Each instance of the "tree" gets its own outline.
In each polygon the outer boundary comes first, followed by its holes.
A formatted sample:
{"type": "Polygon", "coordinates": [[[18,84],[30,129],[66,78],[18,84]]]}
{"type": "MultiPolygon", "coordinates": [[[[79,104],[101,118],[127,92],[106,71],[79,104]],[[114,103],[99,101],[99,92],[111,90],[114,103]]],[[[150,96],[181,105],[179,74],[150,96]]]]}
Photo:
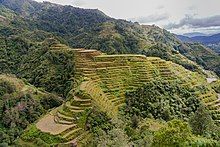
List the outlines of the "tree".
{"type": "Polygon", "coordinates": [[[215,125],[215,124],[211,116],[206,108],[202,105],[203,106],[200,106],[196,112],[190,117],[189,122],[190,125],[194,134],[206,136],[209,135],[214,134],[218,136],[218,135],[220,131],[219,127],[215,125]]]}
{"type": "Polygon", "coordinates": [[[184,144],[186,144],[190,141],[192,134],[190,128],[187,123],[180,120],[175,119],[169,122],[168,121],[168,126],[162,128],[157,132],[155,134],[153,142],[153,146],[184,146],[184,144]]]}

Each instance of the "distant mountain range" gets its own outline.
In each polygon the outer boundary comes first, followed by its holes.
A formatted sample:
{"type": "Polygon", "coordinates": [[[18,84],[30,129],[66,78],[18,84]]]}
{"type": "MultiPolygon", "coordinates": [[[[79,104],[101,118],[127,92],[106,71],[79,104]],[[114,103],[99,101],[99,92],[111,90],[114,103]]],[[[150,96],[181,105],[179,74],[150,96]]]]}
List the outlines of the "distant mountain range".
{"type": "Polygon", "coordinates": [[[208,35],[203,33],[197,32],[194,32],[190,33],[186,33],[182,35],[184,36],[189,37],[192,38],[190,37],[201,36],[208,36],[208,35]]]}
{"type": "MultiPolygon", "coordinates": [[[[216,52],[220,54],[220,33],[217,33],[219,34],[215,34],[210,36],[201,35],[203,36],[198,35],[198,36],[188,37],[191,35],[187,34],[181,35],[177,35],[177,36],[181,41],[189,43],[197,42],[201,43],[206,46],[211,48],[212,49],[216,52]]],[[[191,36],[194,34],[192,32],[191,36]]],[[[200,33],[195,33],[198,34],[200,33]]]]}

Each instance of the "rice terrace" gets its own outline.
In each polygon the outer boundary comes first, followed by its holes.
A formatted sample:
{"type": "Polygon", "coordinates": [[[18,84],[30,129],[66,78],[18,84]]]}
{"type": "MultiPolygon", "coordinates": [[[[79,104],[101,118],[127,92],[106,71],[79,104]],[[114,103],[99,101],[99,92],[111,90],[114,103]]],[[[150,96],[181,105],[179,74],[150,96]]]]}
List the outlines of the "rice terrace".
{"type": "Polygon", "coordinates": [[[0,147],[130,147],[220,147],[220,20],[219,0],[204,1],[148,0],[131,1],[67,0],[0,0],[0,147]]]}

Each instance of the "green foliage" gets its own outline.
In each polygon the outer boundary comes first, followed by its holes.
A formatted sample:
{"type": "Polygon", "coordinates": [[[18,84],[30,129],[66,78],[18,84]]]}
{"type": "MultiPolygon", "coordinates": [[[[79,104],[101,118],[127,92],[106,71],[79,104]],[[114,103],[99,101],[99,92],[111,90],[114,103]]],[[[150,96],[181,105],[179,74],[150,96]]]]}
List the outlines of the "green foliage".
{"type": "Polygon", "coordinates": [[[212,70],[218,74],[219,76],[220,74],[220,56],[218,54],[211,50],[207,48],[200,44],[196,43],[188,43],[187,45],[192,48],[194,49],[192,51],[187,53],[188,57],[192,59],[191,60],[196,62],[204,67],[205,69],[212,70]]]}
{"type": "Polygon", "coordinates": [[[42,141],[50,145],[51,144],[55,144],[65,141],[64,139],[59,136],[55,136],[51,135],[48,133],[44,133],[38,130],[35,125],[31,125],[28,129],[29,130],[26,130],[22,136],[21,135],[22,140],[30,142],[39,142],[37,143],[41,142],[38,140],[42,140],[41,143],[42,141]]]}
{"type": "Polygon", "coordinates": [[[71,53],[63,51],[61,52],[47,51],[42,54],[38,52],[38,53],[35,52],[36,57],[34,57],[34,58],[30,56],[26,59],[32,62],[30,63],[32,64],[28,63],[24,64],[23,75],[22,74],[23,77],[28,79],[29,82],[38,87],[42,87],[47,91],[56,93],[64,97],[66,97],[70,89],[71,87],[72,89],[73,79],[70,78],[75,75],[74,74],[74,65],[73,61],[74,57],[73,58],[73,53],[71,53]],[[25,72],[26,69],[29,70],[25,72]]]}
{"type": "Polygon", "coordinates": [[[171,83],[164,81],[151,81],[143,86],[143,87],[136,90],[137,91],[127,93],[126,96],[126,105],[124,109],[124,111],[130,115],[130,116],[135,115],[143,117],[143,118],[152,116],[156,119],[160,118],[166,120],[170,120],[176,117],[184,119],[187,119],[190,114],[196,111],[198,107],[200,104],[200,102],[193,93],[194,90],[192,89],[187,88],[183,87],[176,83],[171,83]]]}
{"type": "Polygon", "coordinates": [[[220,127],[215,124],[211,116],[204,106],[200,106],[196,112],[190,117],[189,122],[190,125],[194,134],[201,135],[207,137],[211,137],[219,140],[220,138],[220,127]]]}
{"type": "Polygon", "coordinates": [[[110,131],[113,127],[113,125],[110,118],[105,114],[107,113],[101,112],[100,112],[94,109],[89,115],[87,119],[86,124],[87,129],[94,133],[94,134],[98,135],[99,131],[101,130],[105,132],[106,132],[110,131]]]}
{"type": "Polygon", "coordinates": [[[16,15],[15,14],[12,10],[8,9],[2,5],[0,5],[0,15],[8,19],[14,19],[12,18],[16,15]]]}
{"type": "Polygon", "coordinates": [[[220,93],[220,80],[218,80],[213,82],[212,81],[211,85],[214,90],[218,93],[220,93]]]}
{"type": "Polygon", "coordinates": [[[189,126],[188,123],[184,122],[180,120],[175,120],[175,119],[169,122],[168,121],[168,126],[162,128],[158,131],[155,133],[153,142],[152,146],[180,146],[184,147],[185,146],[217,146],[220,144],[216,141],[211,139],[201,138],[203,137],[197,137],[193,135],[189,126]]]}
{"type": "Polygon", "coordinates": [[[105,146],[118,147],[123,147],[131,145],[129,142],[129,140],[127,136],[124,132],[123,130],[117,128],[113,128],[115,129],[110,130],[107,135],[104,131],[102,135],[100,134],[99,138],[98,139],[93,141],[93,142],[97,141],[96,144],[99,147],[105,146]]]}
{"type": "Polygon", "coordinates": [[[0,58],[0,73],[12,73],[18,75],[19,77],[26,78],[28,82],[38,87],[43,87],[46,91],[56,93],[65,98],[72,87],[73,83],[73,79],[71,79],[74,75],[74,56],[73,52],[69,52],[65,50],[57,51],[50,50],[50,46],[58,42],[56,41],[51,41],[52,39],[45,40],[42,44],[32,43],[25,39],[18,37],[13,37],[9,38],[0,38],[0,42],[6,47],[2,48],[0,47],[0,58]]]}
{"type": "Polygon", "coordinates": [[[1,92],[0,99],[0,143],[3,143],[14,144],[14,140],[16,140],[23,132],[23,130],[25,130],[29,124],[33,123],[43,114],[50,108],[56,107],[62,103],[62,99],[58,97],[51,94],[47,94],[39,91],[33,87],[29,85],[25,85],[25,83],[18,79],[14,77],[3,75],[1,75],[0,86],[0,94],[1,92]]]}
{"type": "MultiPolygon", "coordinates": [[[[60,39],[64,43],[76,48],[82,48],[80,47],[96,49],[100,50],[109,54],[128,53],[136,53],[160,57],[163,59],[167,59],[182,65],[190,70],[202,72],[197,65],[187,59],[192,60],[201,65],[206,65],[207,69],[212,69],[218,73],[218,66],[209,66],[213,60],[216,64],[219,59],[217,55],[210,53],[212,58],[208,58],[204,59],[199,57],[192,53],[196,47],[185,44],[181,42],[172,34],[167,31],[155,26],[143,26],[122,20],[117,20],[107,16],[98,10],[83,9],[66,6],[54,5],[50,3],[38,3],[26,0],[21,2],[17,0],[13,1],[4,1],[3,6],[16,12],[17,12],[16,19],[11,20],[11,25],[6,29],[8,33],[3,34],[15,35],[34,41],[41,41],[48,37],[55,36],[60,39]],[[195,58],[200,58],[195,60],[195,58]]],[[[207,48],[202,47],[201,51],[197,50],[199,54],[206,55],[203,51],[208,51],[207,48]]]]}
{"type": "Polygon", "coordinates": [[[7,93],[10,94],[14,92],[15,92],[15,86],[10,83],[11,82],[5,81],[0,81],[0,97],[7,93]]]}
{"type": "Polygon", "coordinates": [[[215,147],[220,146],[220,143],[218,141],[210,139],[208,139],[200,137],[193,137],[189,143],[188,142],[189,145],[187,146],[199,147],[197,146],[201,147],[199,146],[204,147],[210,147],[208,146],[212,147],[215,147]]]}
{"type": "Polygon", "coordinates": [[[190,129],[187,123],[184,122],[179,120],[173,120],[169,122],[168,121],[168,126],[161,129],[155,134],[153,142],[153,146],[186,146],[186,145],[190,140],[192,136],[191,130],[190,129]]]}
{"type": "Polygon", "coordinates": [[[63,99],[53,94],[48,94],[50,95],[46,95],[41,98],[40,102],[41,104],[44,108],[45,109],[47,110],[52,108],[57,107],[61,105],[62,105],[63,101],[63,99]]]}
{"type": "MultiPolygon", "coordinates": [[[[25,78],[30,83],[47,91],[66,98],[73,87],[74,83],[74,53],[67,48],[63,47],[52,49],[51,47],[55,45],[60,45],[59,41],[75,48],[83,47],[97,49],[109,54],[132,53],[143,54],[149,56],[154,56],[177,63],[190,70],[202,72],[199,66],[189,60],[194,61],[208,69],[214,70],[219,75],[219,57],[211,51],[204,47],[198,44],[185,44],[181,42],[173,35],[167,31],[154,26],[144,26],[122,20],[116,20],[105,15],[98,10],[88,10],[66,6],[55,5],[50,3],[39,3],[29,0],[0,0],[0,14],[5,22],[0,24],[0,73],[12,73],[22,78],[25,78]]],[[[153,140],[155,145],[176,145],[214,146],[217,142],[193,136],[187,124],[178,120],[174,120],[168,123],[168,126],[161,129],[152,131],[152,127],[140,127],[140,123],[144,117],[162,119],[167,121],[176,118],[181,118],[187,120],[190,115],[196,111],[200,104],[199,101],[193,93],[195,89],[186,88],[181,86],[176,83],[172,83],[161,81],[152,81],[136,91],[127,93],[125,112],[130,119],[127,128],[115,127],[110,118],[104,113],[97,111],[86,111],[78,114],[77,126],[78,125],[93,133],[95,145],[99,144],[102,146],[129,146],[129,138],[135,145],[140,146],[150,145],[153,140]]],[[[0,142],[12,144],[14,140],[18,137],[29,124],[35,121],[48,109],[59,106],[63,100],[54,95],[43,95],[20,91],[18,93],[10,83],[0,83],[0,142]]],[[[58,136],[53,136],[49,134],[40,132],[35,126],[31,126],[24,134],[21,139],[32,142],[39,146],[46,146],[49,144],[54,144],[65,141],[58,136]]],[[[218,139],[216,134],[219,131],[210,133],[210,127],[200,127],[204,124],[209,126],[211,118],[203,111],[198,110],[196,114],[192,116],[190,121],[194,133],[218,139]],[[195,121],[196,120],[204,123],[203,124],[195,121]]],[[[82,93],[78,93],[81,96],[88,97],[82,93]]],[[[158,123],[154,122],[152,126],[158,123]]]]}
{"type": "Polygon", "coordinates": [[[2,100],[0,106],[1,113],[0,115],[1,119],[0,124],[3,129],[1,132],[2,138],[1,140],[6,142],[10,144],[19,136],[21,135],[23,129],[25,129],[29,124],[34,122],[36,120],[44,113],[44,109],[42,107],[39,102],[34,99],[33,95],[20,93],[17,96],[6,94],[2,97],[2,100]]]}

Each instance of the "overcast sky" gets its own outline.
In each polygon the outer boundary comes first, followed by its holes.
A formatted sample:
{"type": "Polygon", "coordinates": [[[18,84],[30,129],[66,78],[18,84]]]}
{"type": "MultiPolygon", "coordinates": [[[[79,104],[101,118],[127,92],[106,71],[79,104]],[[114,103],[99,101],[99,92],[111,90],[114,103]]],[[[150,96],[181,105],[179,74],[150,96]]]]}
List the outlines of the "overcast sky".
{"type": "MultiPolygon", "coordinates": [[[[60,4],[66,5],[70,5],[83,8],[89,8],[98,9],[102,11],[106,14],[114,18],[130,20],[135,22],[136,21],[142,24],[154,24],[166,29],[170,31],[175,33],[180,34],[191,32],[200,32],[209,34],[218,33],[220,32],[220,0],[46,0],[48,1],[60,4]]],[[[41,2],[44,0],[36,0],[41,2]]]]}

